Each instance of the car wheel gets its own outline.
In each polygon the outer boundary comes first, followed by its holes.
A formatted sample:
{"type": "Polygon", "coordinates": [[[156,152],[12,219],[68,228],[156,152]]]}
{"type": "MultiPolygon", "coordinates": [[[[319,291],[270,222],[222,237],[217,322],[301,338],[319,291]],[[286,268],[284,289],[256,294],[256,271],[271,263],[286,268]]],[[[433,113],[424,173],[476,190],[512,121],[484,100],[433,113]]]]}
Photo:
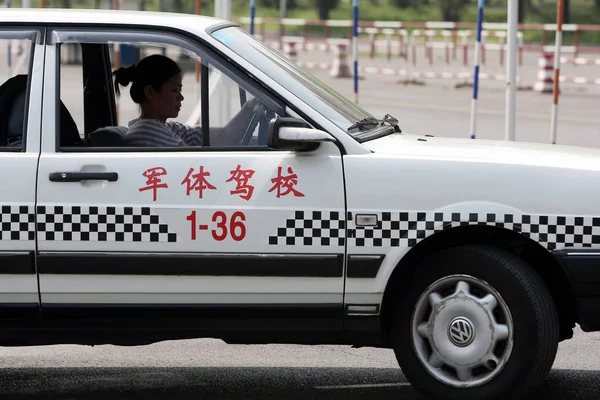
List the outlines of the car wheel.
{"type": "Polygon", "coordinates": [[[398,306],[394,312],[391,335],[396,357],[402,370],[415,389],[429,399],[516,399],[525,396],[545,378],[555,359],[558,343],[558,317],[552,297],[538,274],[525,262],[511,253],[491,247],[471,246],[446,249],[430,257],[419,265],[405,292],[397,294],[398,306]]]}

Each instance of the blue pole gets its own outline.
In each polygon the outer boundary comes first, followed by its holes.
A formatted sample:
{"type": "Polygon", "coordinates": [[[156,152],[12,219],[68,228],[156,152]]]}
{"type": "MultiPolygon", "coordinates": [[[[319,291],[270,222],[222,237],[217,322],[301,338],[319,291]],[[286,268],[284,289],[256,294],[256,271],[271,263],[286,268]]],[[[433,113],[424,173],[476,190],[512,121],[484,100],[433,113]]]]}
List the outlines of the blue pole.
{"type": "Polygon", "coordinates": [[[478,95],[479,72],[480,68],[481,50],[481,36],[483,16],[484,0],[478,0],[478,9],[477,32],[477,37],[475,47],[475,60],[474,75],[473,94],[471,112],[471,139],[475,139],[476,135],[475,129],[476,123],[476,115],[478,95]]]}
{"type": "Polygon", "coordinates": [[[353,32],[353,40],[354,72],[354,84],[355,102],[358,103],[358,0],[353,0],[353,17],[354,21],[353,32]]]}
{"type": "Polygon", "coordinates": [[[255,16],[256,0],[251,0],[251,9],[250,28],[250,32],[253,36],[254,34],[254,24],[255,16]]]}

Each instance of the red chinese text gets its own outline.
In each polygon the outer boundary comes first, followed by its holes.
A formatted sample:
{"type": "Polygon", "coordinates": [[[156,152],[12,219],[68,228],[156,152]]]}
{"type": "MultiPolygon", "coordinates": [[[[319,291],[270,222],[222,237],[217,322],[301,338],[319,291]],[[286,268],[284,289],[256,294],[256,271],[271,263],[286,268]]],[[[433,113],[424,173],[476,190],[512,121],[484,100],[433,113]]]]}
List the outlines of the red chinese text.
{"type": "Polygon", "coordinates": [[[274,185],[269,191],[270,192],[276,190],[277,196],[279,198],[287,195],[290,193],[297,197],[304,197],[304,194],[294,188],[294,186],[298,184],[298,176],[294,173],[292,168],[288,166],[287,171],[288,175],[282,176],[282,167],[278,167],[278,173],[276,177],[271,179],[274,185]]]}
{"type": "Polygon", "coordinates": [[[160,188],[168,188],[168,185],[166,183],[162,183],[160,176],[166,175],[167,173],[166,169],[162,167],[154,167],[146,170],[142,174],[146,179],[146,186],[138,189],[141,192],[149,190],[153,190],[153,201],[157,201],[157,190],[160,188]]]}
{"type": "Polygon", "coordinates": [[[238,164],[235,170],[230,171],[231,177],[225,181],[228,182],[236,181],[236,188],[230,191],[230,194],[233,195],[239,194],[242,199],[249,200],[252,195],[254,190],[254,186],[248,184],[249,181],[255,173],[255,171],[250,169],[244,170],[240,168],[242,167],[238,164]]]}
{"type": "Polygon", "coordinates": [[[194,168],[190,168],[185,178],[181,183],[186,185],[186,193],[189,197],[191,191],[194,190],[198,191],[199,198],[203,198],[203,191],[207,189],[210,190],[214,190],[217,188],[208,182],[207,177],[210,176],[210,172],[204,171],[204,167],[200,166],[198,173],[194,174],[194,168]]]}

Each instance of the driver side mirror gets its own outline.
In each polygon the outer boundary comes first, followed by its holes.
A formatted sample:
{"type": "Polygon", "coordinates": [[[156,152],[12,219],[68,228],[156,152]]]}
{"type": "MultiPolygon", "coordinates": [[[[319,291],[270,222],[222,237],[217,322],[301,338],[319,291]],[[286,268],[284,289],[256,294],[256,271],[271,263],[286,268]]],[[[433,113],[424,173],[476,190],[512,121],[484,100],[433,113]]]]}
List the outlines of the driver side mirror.
{"type": "Polygon", "coordinates": [[[300,151],[313,150],[317,148],[321,142],[331,142],[335,140],[330,134],[324,131],[311,128],[304,120],[292,117],[280,117],[270,121],[267,143],[268,147],[274,149],[283,150],[300,151]]]}

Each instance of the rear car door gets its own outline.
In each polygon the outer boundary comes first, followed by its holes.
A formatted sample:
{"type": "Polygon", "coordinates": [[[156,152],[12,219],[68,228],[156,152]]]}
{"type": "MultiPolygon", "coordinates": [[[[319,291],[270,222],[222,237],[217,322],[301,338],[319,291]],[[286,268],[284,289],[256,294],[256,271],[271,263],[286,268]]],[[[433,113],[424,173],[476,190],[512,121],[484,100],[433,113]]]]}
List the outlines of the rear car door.
{"type": "Polygon", "coordinates": [[[37,165],[40,149],[40,127],[44,57],[44,29],[33,27],[0,28],[0,78],[3,82],[0,88],[0,171],[0,208],[0,238],[0,305],[4,317],[8,308],[16,308],[22,311],[27,309],[36,312],[39,304],[38,286],[35,265],[36,238],[35,233],[35,196],[37,165]]]}
{"type": "MultiPolygon", "coordinates": [[[[186,50],[201,57],[205,107],[199,115],[191,73],[184,80],[184,100],[180,121],[191,123],[209,114],[211,130],[222,127],[238,112],[244,99],[257,98],[273,118],[285,114],[284,106],[267,92],[198,47],[171,34],[158,34],[141,30],[95,31],[91,29],[56,30],[47,48],[47,79],[45,83],[44,138],[40,163],[38,197],[40,292],[44,310],[82,310],[82,316],[92,317],[95,310],[120,308],[136,319],[142,316],[173,318],[178,314],[193,322],[192,314],[218,318],[259,316],[263,319],[272,317],[293,319],[307,329],[309,319],[317,321],[320,330],[333,328],[326,322],[341,324],[343,297],[343,263],[345,243],[344,191],[341,153],[334,143],[326,143],[313,152],[273,151],[263,146],[265,122],[240,146],[173,148],[96,147],[89,131],[79,132],[89,145],[61,145],[68,127],[56,121],[59,93],[56,88],[79,81],[58,58],[62,38],[85,38],[91,42],[132,46],[143,43],[145,54],[158,52],[150,44],[163,45],[166,53],[186,68],[194,65],[187,56],[172,52],[175,47],[186,50]],[[81,180],[70,180],[73,173],[80,174],[81,180]]],[[[129,97],[129,88],[124,88],[119,101],[119,125],[127,126],[128,121],[138,116],[138,110],[129,97]]],[[[77,102],[67,99],[65,90],[59,94],[69,111],[76,108],[77,102]]],[[[243,133],[247,126],[242,124],[234,134],[243,133]]],[[[76,122],[81,117],[70,112],[76,122]]]]}

